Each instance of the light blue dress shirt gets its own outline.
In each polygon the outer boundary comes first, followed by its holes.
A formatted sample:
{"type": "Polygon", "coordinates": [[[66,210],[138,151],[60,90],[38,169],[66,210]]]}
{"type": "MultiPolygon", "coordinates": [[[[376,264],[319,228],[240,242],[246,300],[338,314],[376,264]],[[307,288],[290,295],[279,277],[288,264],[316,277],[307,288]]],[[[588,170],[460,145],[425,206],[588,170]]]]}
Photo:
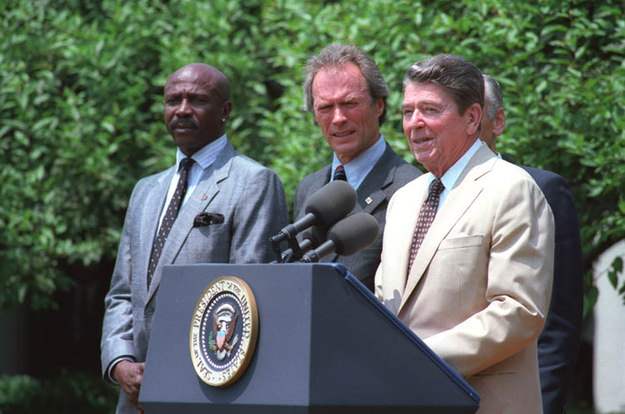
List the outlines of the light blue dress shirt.
{"type": "MultiPolygon", "coordinates": [[[[467,165],[472,157],[478,150],[481,146],[485,145],[481,140],[477,139],[475,143],[466,151],[464,155],[453,164],[440,178],[445,188],[440,196],[437,212],[438,212],[451,190],[454,186],[460,175],[467,165]]],[[[430,184],[436,177],[431,173],[429,173],[428,182],[428,189],[430,184]]]]}
{"type": "Polygon", "coordinates": [[[355,189],[357,189],[385,152],[386,148],[386,143],[381,133],[378,140],[370,147],[357,157],[346,164],[342,164],[335,153],[333,157],[331,179],[332,181],[334,172],[337,166],[342,165],[344,166],[347,181],[355,189]]]}

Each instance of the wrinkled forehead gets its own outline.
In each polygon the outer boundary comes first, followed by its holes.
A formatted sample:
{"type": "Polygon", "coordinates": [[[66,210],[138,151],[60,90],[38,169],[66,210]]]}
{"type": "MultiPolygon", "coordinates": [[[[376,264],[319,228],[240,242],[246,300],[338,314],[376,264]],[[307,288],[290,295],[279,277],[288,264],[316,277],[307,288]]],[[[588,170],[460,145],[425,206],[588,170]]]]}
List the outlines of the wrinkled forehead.
{"type": "Polygon", "coordinates": [[[434,101],[433,100],[441,101],[444,100],[449,100],[453,101],[453,97],[446,88],[434,82],[429,81],[427,82],[423,82],[411,81],[406,84],[404,88],[404,101],[413,99],[434,101]]]}
{"type": "Polygon", "coordinates": [[[312,89],[312,93],[315,100],[324,99],[353,98],[370,95],[366,82],[359,68],[351,63],[335,66],[327,66],[320,69],[313,80],[312,89]]]}
{"type": "Polygon", "coordinates": [[[210,92],[215,90],[215,81],[208,75],[192,68],[183,68],[170,76],[165,86],[165,94],[175,91],[180,92],[187,90],[192,91],[201,91],[210,92]]]}

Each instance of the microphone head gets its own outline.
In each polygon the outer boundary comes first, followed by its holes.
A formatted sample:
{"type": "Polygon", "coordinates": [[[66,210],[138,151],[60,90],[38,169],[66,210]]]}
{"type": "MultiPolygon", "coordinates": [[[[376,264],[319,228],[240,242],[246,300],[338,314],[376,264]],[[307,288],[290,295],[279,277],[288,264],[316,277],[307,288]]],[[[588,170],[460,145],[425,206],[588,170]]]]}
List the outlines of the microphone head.
{"type": "Polygon", "coordinates": [[[372,215],[363,212],[359,212],[346,217],[339,221],[328,230],[327,238],[333,241],[336,247],[336,253],[346,256],[351,255],[364,248],[374,242],[378,234],[379,229],[379,225],[377,221],[372,215]]]}
{"type": "Polygon", "coordinates": [[[357,199],[356,193],[353,187],[345,181],[338,180],[330,182],[314,193],[307,199],[305,207],[305,214],[311,213],[316,217],[318,226],[327,228],[343,218],[352,211],[356,203],[357,199]]]}

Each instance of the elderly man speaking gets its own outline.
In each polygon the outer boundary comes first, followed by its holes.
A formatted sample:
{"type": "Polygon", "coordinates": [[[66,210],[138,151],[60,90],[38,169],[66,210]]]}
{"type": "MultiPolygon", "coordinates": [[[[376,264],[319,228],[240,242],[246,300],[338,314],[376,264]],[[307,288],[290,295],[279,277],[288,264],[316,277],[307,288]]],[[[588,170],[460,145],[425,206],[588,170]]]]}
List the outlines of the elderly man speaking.
{"type": "Polygon", "coordinates": [[[542,412],[536,340],[542,329],[548,309],[552,282],[554,246],[554,223],[551,210],[538,186],[524,170],[496,157],[478,138],[484,100],[484,84],[480,70],[471,63],[455,55],[439,55],[411,65],[404,79],[403,126],[412,154],[429,172],[398,190],[389,203],[381,263],[376,274],[376,292],[379,298],[433,350],[472,385],[481,396],[480,414],[521,414],[542,412]]]}

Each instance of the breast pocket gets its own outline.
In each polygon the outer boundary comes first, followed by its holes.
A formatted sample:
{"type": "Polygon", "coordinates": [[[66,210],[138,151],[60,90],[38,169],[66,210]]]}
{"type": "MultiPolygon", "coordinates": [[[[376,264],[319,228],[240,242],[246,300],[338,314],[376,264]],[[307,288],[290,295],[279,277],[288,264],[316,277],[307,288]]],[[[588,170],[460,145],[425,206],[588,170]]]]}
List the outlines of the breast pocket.
{"type": "Polygon", "coordinates": [[[470,236],[458,236],[442,240],[438,250],[453,249],[458,249],[476,247],[481,247],[484,242],[484,236],[480,235],[474,235],[470,236]]]}
{"type": "Polygon", "coordinates": [[[228,223],[219,223],[193,228],[189,234],[181,250],[179,261],[192,262],[218,262],[225,263],[229,262],[229,255],[231,240],[231,233],[229,230],[228,223]]]}
{"type": "Polygon", "coordinates": [[[484,302],[484,294],[487,280],[488,252],[484,235],[472,235],[470,236],[458,236],[446,239],[442,241],[430,266],[431,271],[441,276],[441,288],[450,298],[454,298],[454,304],[460,312],[471,313],[484,302]]]}

